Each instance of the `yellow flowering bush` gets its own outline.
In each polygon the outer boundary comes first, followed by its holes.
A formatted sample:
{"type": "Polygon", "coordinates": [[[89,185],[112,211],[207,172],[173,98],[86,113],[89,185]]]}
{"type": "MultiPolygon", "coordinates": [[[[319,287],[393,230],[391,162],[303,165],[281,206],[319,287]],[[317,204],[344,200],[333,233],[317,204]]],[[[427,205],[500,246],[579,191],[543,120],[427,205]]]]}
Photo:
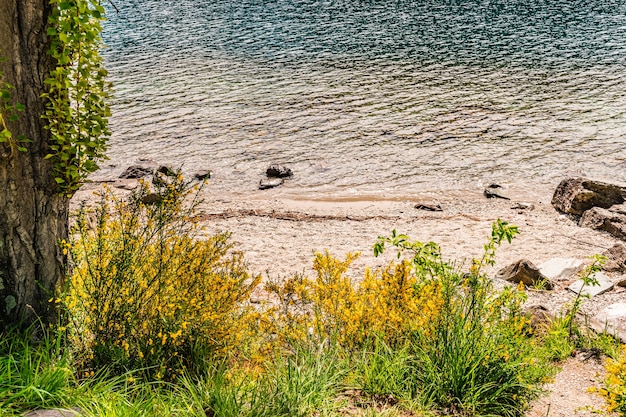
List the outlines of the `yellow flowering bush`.
{"type": "Polygon", "coordinates": [[[246,268],[241,254],[232,251],[228,234],[220,234],[201,240],[197,235],[200,229],[193,215],[197,203],[190,188],[180,177],[158,187],[156,202],[148,205],[149,186],[144,183],[127,199],[119,199],[107,190],[102,194],[100,203],[92,211],[84,207],[77,215],[73,241],[68,244],[74,264],[67,291],[62,298],[73,324],[74,345],[80,344],[88,356],[90,366],[110,365],[125,369],[144,369],[152,378],[169,378],[189,367],[200,365],[207,355],[220,355],[241,342],[247,326],[241,325],[252,312],[245,305],[252,290],[258,285],[260,277],[251,277],[246,268]]]}
{"type": "Polygon", "coordinates": [[[325,252],[315,254],[314,267],[317,277],[313,280],[297,275],[280,283],[267,283],[265,288],[279,299],[278,306],[271,311],[276,327],[272,330],[284,336],[280,340],[304,340],[313,333],[315,337],[334,340],[344,347],[357,348],[376,337],[380,337],[387,343],[401,343],[409,332],[425,325],[440,308],[441,300],[438,293],[439,286],[436,282],[420,283],[412,271],[410,263],[406,261],[391,265],[380,271],[367,270],[362,280],[358,283],[346,275],[351,263],[358,255],[351,253],[342,261],[325,252]]]}
{"type": "Polygon", "coordinates": [[[605,384],[605,388],[600,389],[600,393],[606,398],[607,407],[610,412],[618,412],[622,416],[626,416],[626,345],[623,345],[619,357],[615,359],[607,359],[607,363],[606,367],[607,375],[605,384]]]}

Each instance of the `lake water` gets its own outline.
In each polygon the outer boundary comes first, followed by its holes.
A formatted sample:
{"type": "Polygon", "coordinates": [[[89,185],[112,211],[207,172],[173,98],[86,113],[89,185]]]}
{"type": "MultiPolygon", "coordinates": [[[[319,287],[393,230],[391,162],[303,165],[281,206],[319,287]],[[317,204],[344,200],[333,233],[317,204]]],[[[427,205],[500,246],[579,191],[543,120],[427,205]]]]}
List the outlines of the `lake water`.
{"type": "Polygon", "coordinates": [[[278,191],[293,196],[335,197],[368,196],[373,197],[408,196],[419,191],[472,188],[492,181],[514,186],[553,187],[562,177],[580,172],[597,179],[626,182],[626,5],[625,1],[487,0],[360,1],[264,0],[117,0],[118,14],[109,7],[109,21],[104,25],[105,59],[115,88],[110,156],[99,176],[116,175],[140,157],[180,166],[188,173],[207,167],[215,173],[210,185],[217,193],[254,193],[265,169],[271,161],[288,164],[297,174],[278,191]]]}

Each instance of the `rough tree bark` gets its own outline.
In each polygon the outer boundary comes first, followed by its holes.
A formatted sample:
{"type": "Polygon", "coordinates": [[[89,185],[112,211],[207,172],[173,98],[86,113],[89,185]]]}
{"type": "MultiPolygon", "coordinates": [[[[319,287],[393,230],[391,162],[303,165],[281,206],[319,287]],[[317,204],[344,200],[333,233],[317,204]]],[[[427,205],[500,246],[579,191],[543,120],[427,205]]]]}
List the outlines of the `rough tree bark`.
{"type": "Polygon", "coordinates": [[[23,104],[26,108],[17,121],[7,123],[14,136],[23,135],[33,142],[25,145],[27,152],[10,152],[6,146],[0,143],[0,330],[17,323],[27,325],[39,320],[44,324],[54,322],[57,316],[53,303],[48,302],[64,274],[64,256],[58,245],[58,240],[68,238],[68,199],[58,194],[51,170],[51,164],[43,158],[48,152],[48,133],[44,127],[46,122],[40,117],[46,108],[41,96],[45,88],[44,81],[54,66],[54,61],[48,54],[50,42],[46,34],[47,23],[52,7],[47,0],[0,0],[0,69],[4,74],[5,81],[13,85],[11,102],[23,104]]]}

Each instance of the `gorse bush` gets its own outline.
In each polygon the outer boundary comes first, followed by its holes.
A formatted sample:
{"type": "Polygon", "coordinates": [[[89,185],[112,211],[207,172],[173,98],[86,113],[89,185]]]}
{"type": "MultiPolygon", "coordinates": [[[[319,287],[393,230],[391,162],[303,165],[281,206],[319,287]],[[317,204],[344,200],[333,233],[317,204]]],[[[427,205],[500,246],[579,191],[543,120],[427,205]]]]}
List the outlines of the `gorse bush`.
{"type": "Polygon", "coordinates": [[[282,303],[272,311],[277,328],[272,329],[286,340],[295,339],[302,340],[312,335],[319,340],[324,339],[333,340],[345,348],[357,349],[372,341],[372,337],[379,337],[389,344],[402,344],[408,332],[425,325],[440,308],[439,284],[435,282],[421,283],[413,273],[410,263],[405,261],[378,271],[367,270],[359,284],[345,275],[357,254],[348,254],[342,262],[326,252],[315,254],[314,269],[317,275],[314,281],[298,275],[281,283],[268,283],[265,288],[276,296],[282,303]]]}
{"type": "Polygon", "coordinates": [[[83,208],[77,216],[73,240],[68,245],[74,265],[67,292],[62,298],[71,319],[73,343],[87,352],[86,366],[112,364],[122,369],[141,369],[154,378],[171,378],[182,370],[202,367],[201,358],[221,354],[241,342],[246,326],[241,326],[250,310],[243,305],[261,278],[250,276],[239,253],[232,252],[228,234],[220,234],[204,239],[198,239],[199,227],[194,217],[197,201],[188,185],[180,177],[167,184],[160,185],[152,198],[156,203],[144,204],[150,194],[148,185],[144,183],[125,200],[106,190],[95,209],[83,208]]]}

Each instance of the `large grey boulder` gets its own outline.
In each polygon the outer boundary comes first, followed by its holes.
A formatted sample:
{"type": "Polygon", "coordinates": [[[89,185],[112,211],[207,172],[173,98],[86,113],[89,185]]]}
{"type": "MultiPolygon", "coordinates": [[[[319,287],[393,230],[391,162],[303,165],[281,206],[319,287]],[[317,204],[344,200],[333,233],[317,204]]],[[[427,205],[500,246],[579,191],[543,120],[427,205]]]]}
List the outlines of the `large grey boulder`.
{"type": "Polygon", "coordinates": [[[581,215],[586,211],[594,207],[607,208],[624,202],[622,188],[617,185],[581,178],[570,178],[562,181],[557,187],[554,193],[551,203],[558,211],[568,214],[581,215]]]}
{"type": "Polygon", "coordinates": [[[626,240],[626,215],[607,209],[598,207],[594,207],[584,212],[579,222],[579,226],[605,231],[617,238],[622,240],[626,240]]]}
{"type": "Polygon", "coordinates": [[[626,303],[616,303],[608,306],[599,312],[596,316],[589,320],[589,324],[592,329],[598,333],[603,333],[605,332],[617,338],[622,342],[626,342],[626,303]]]}
{"type": "Polygon", "coordinates": [[[541,287],[550,290],[554,287],[551,281],[544,275],[540,271],[533,263],[525,259],[521,259],[515,263],[503,268],[497,273],[497,277],[505,280],[509,282],[518,283],[522,282],[525,285],[529,287],[541,287]]]}

